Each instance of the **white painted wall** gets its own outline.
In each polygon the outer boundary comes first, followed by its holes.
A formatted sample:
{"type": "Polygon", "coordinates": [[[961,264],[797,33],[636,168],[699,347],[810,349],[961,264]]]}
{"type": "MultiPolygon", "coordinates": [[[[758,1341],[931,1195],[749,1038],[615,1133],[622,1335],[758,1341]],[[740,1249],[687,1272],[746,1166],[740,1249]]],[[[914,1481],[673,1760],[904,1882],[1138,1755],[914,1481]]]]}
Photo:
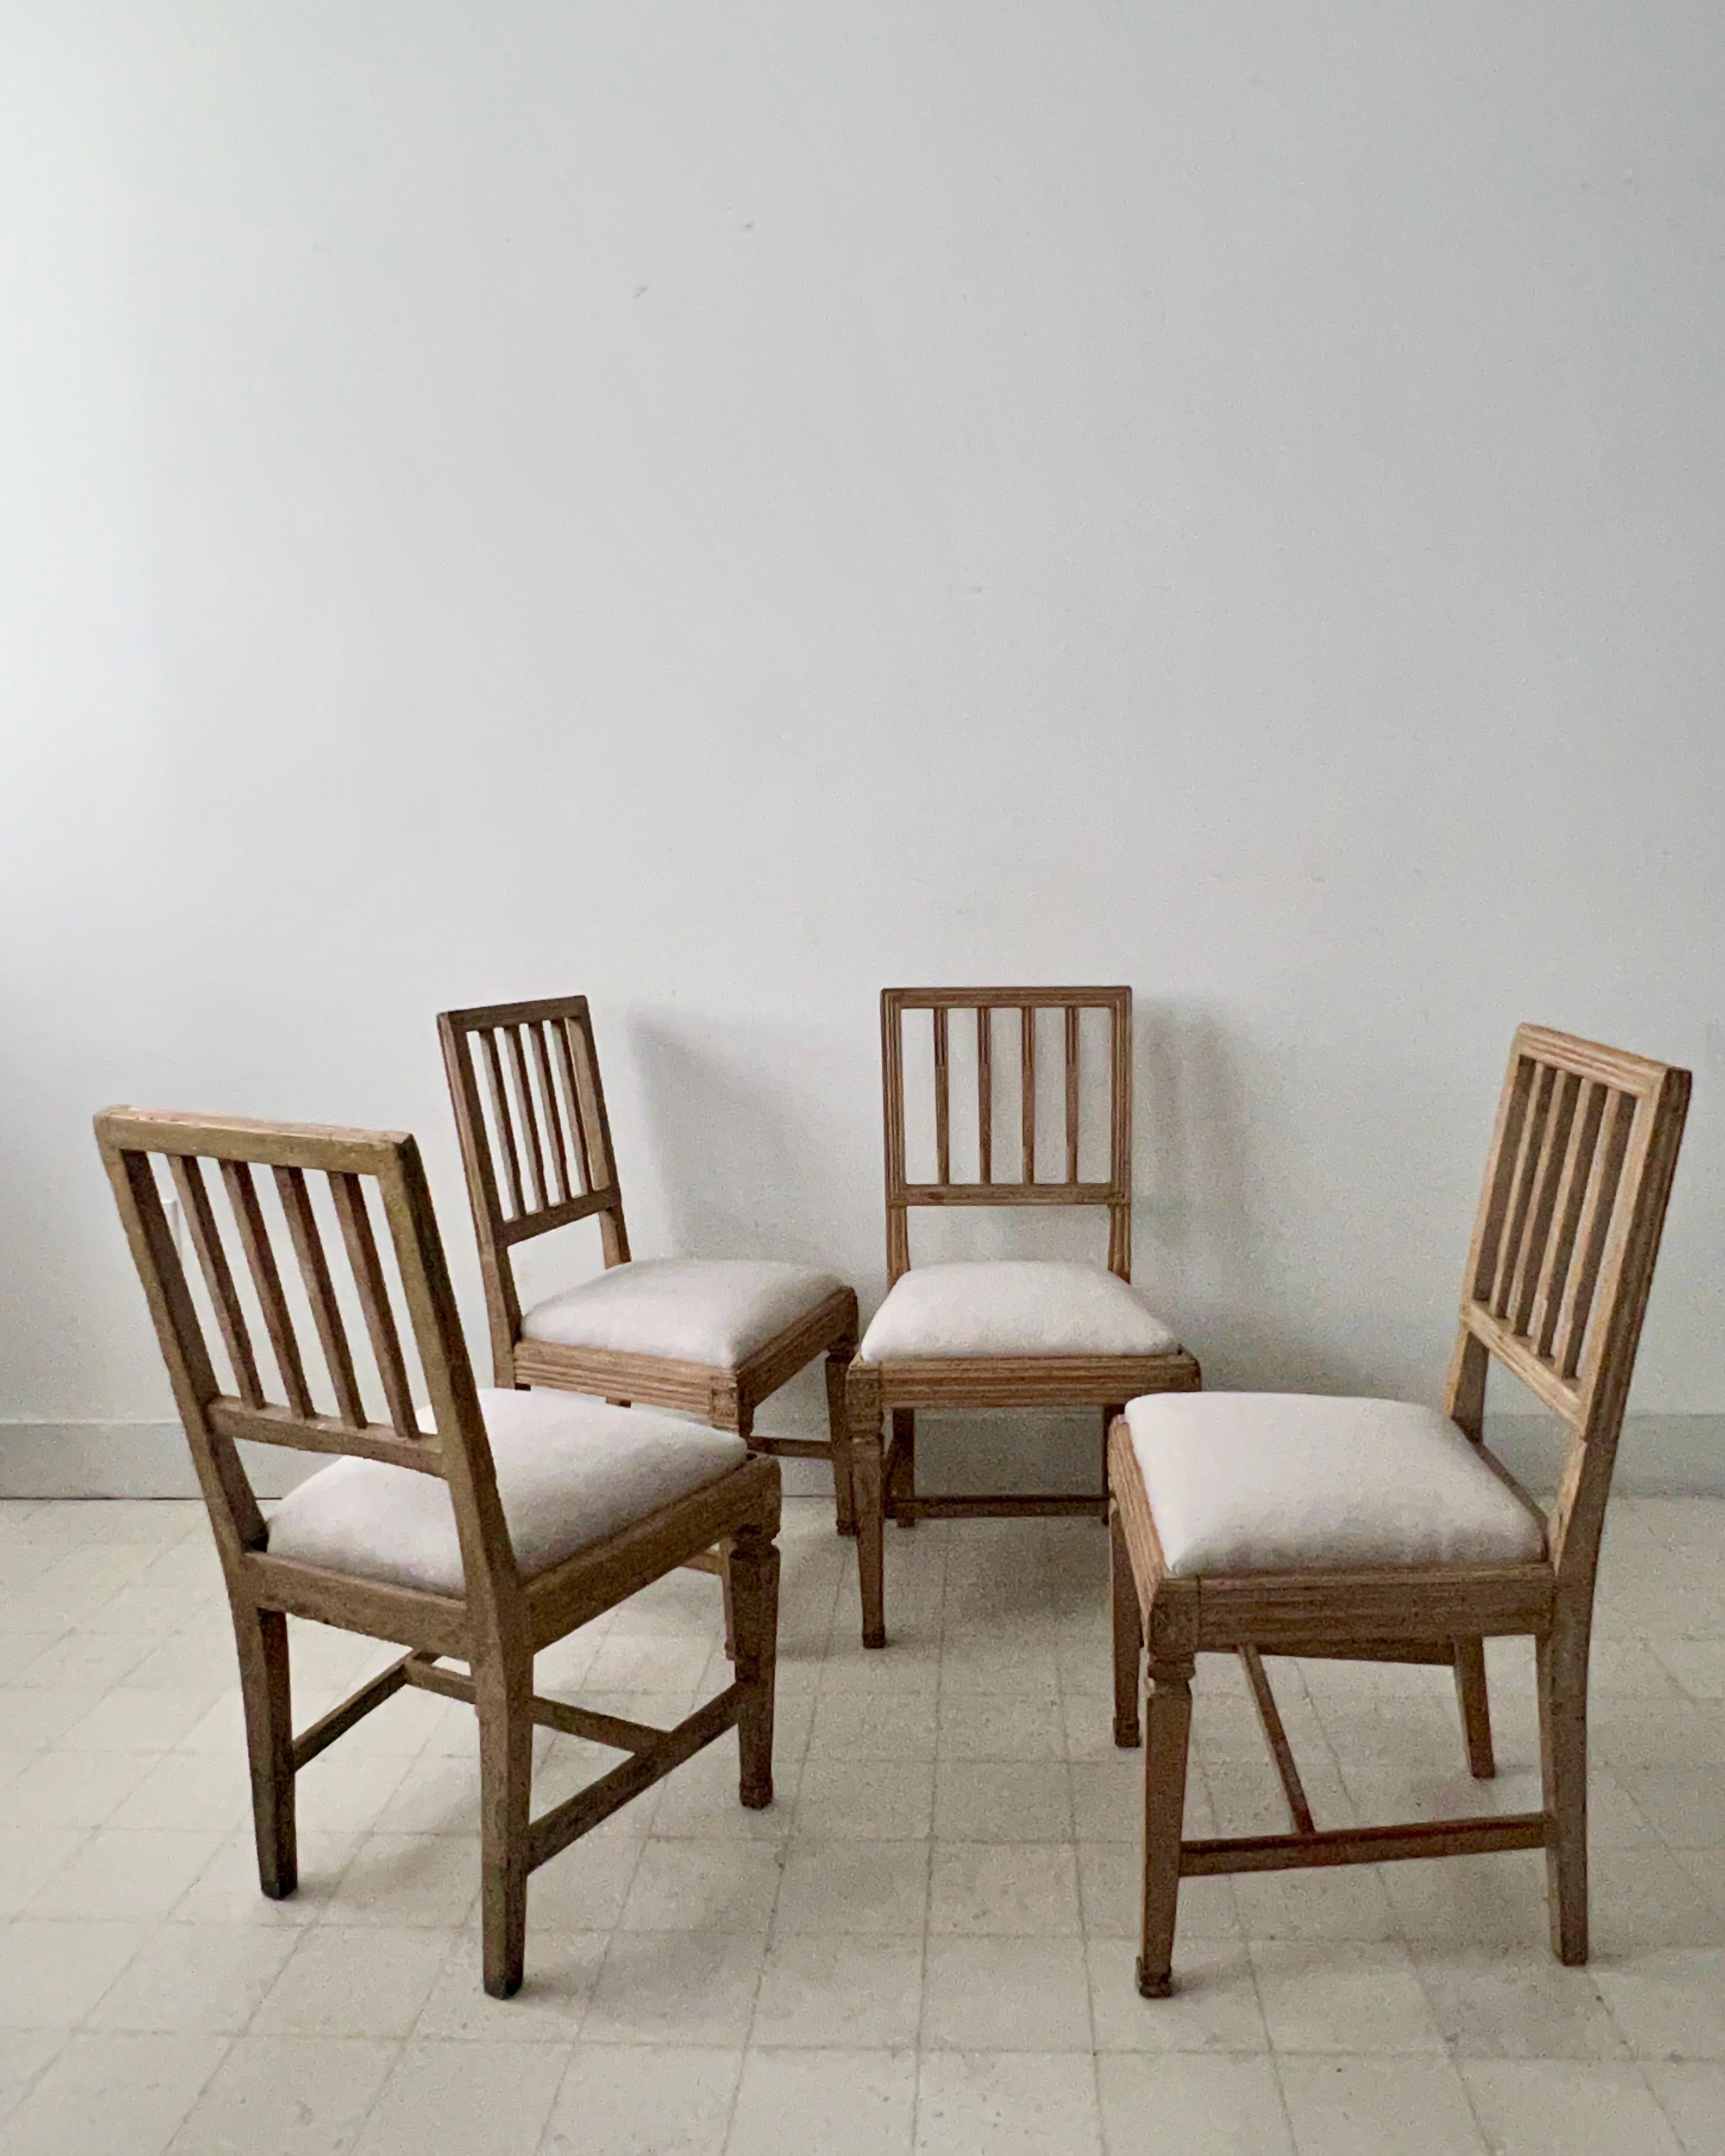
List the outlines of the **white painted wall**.
{"type": "Polygon", "coordinates": [[[1222,1383],[1363,1386],[1435,1396],[1502,1054],[1524,1014],[1695,1064],[1701,1079],[1636,1403],[1666,1416],[1725,1409],[1722,927],[1725,15],[1707,0],[1168,8],[1054,0],[669,6],[13,0],[0,8],[0,593],[7,775],[0,798],[0,1424],[152,1421],[167,1404],[86,1127],[106,1100],[412,1126],[422,1132],[478,1340],[478,1302],[431,1020],[440,1004],[582,988],[593,998],[639,1249],[824,1256],[875,1296],[882,1276],[875,992],[888,980],[1122,978],[1139,995],[1139,1273],[1222,1383]]]}

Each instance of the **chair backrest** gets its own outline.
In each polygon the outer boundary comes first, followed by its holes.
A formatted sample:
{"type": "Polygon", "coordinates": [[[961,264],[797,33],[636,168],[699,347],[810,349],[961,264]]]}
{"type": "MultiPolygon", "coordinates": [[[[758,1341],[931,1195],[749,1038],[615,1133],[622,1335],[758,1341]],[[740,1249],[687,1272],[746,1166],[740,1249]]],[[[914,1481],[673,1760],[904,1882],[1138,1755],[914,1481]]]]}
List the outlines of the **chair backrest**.
{"type": "Polygon", "coordinates": [[[224,1563],[266,1546],[265,1527],[236,1446],[239,1440],[372,1459],[446,1479],[451,1490],[471,1599],[486,1600],[518,1587],[497,1495],[490,1449],[428,1187],[414,1139],[408,1135],[115,1108],[95,1117],[96,1136],[144,1289],[224,1563]],[[195,1254],[203,1308],[182,1255],[182,1239],[195,1254]],[[428,1403],[431,1430],[424,1429],[415,1401],[428,1403]]]}
{"type": "MultiPolygon", "coordinates": [[[[1130,1276],[1132,1153],[1132,991],[1123,987],[888,989],[881,996],[888,1272],[893,1283],[909,1268],[908,1210],[911,1207],[1087,1205],[1109,1209],[1108,1265],[1123,1280],[1130,1276]],[[931,1041],[934,1180],[911,1181],[906,1172],[906,1018],[926,1013],[931,1041]],[[961,1048],[974,1075],[976,1177],[954,1180],[954,1060],[961,1048]],[[1086,1075],[1104,1081],[1106,1103],[1106,1153],[1087,1177],[1081,1173],[1086,1075]],[[997,1122],[997,1098],[1016,1094],[1016,1116],[997,1122]],[[1086,1045],[1085,1014],[1091,1012],[1101,1039],[1086,1045]],[[1010,1181],[996,1175],[1003,1155],[1017,1168],[1010,1181]]],[[[961,1097],[958,1116],[970,1122],[961,1097]]]]}
{"type": "Polygon", "coordinates": [[[597,1214],[607,1267],[628,1260],[629,1246],[587,998],[572,996],[442,1013],[438,1024],[477,1237],[496,1366],[501,1373],[509,1368],[521,1312],[509,1252],[521,1241],[597,1214]]]}
{"type": "Polygon", "coordinates": [[[1559,1568],[1591,1580],[1615,1457],[1687,1109],[1692,1079],[1687,1071],[1543,1028],[1523,1024],[1514,1036],[1469,1255],[1448,1401],[1449,1412],[1476,1440],[1481,1433],[1487,1359],[1495,1357],[1563,1420],[1569,1433],[1565,1468],[1552,1522],[1552,1552],[1559,1568]]]}

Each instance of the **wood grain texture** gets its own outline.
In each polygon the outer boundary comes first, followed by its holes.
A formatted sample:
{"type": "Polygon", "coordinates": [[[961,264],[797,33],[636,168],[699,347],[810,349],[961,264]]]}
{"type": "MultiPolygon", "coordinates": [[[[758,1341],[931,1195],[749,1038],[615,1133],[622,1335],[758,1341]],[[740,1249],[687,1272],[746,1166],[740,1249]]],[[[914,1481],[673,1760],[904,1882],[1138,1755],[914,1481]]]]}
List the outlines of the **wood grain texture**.
{"type": "MultiPolygon", "coordinates": [[[[1170,1703],[1161,1758],[1153,1719],[1145,1763],[1147,1822],[1140,1987],[1158,1995],[1168,1982],[1178,1876],[1538,1849],[1547,1854],[1553,1950],[1566,1964],[1584,1961],[1588,1949],[1586,1753],[1587,1666],[1598,1555],[1613,1466],[1687,1109],[1689,1073],[1543,1028],[1522,1026],[1514,1036],[1469,1250],[1445,1407],[1488,1466],[1532,1512],[1539,1509],[1482,1445],[1486,1368],[1495,1359],[1561,1418],[1568,1433],[1566,1460],[1541,1560],[1526,1564],[1170,1577],[1127,1424],[1115,1423],[1107,1454],[1117,1535],[1150,1655],[1175,1669],[1187,1650],[1241,1652],[1261,1708],[1261,1654],[1450,1663],[1455,1673],[1468,1764],[1478,1777],[1494,1770],[1482,1640],[1500,1634],[1532,1636],[1538,1656],[1543,1808],[1537,1813],[1313,1830],[1279,1717],[1264,1720],[1296,1821],[1294,1834],[1173,1841],[1165,1811],[1187,1739],[1180,1707],[1170,1703]]],[[[1121,1666],[1133,1635],[1116,1591],[1116,1737],[1128,1744],[1136,1731],[1120,1704],[1121,1666]]]]}
{"type": "MultiPolygon", "coordinates": [[[[469,1701],[479,1719],[481,1963],[486,1990],[506,1998],[522,1980],[528,1872],[734,1724],[744,1727],[743,1802],[769,1802],[780,1494],[777,1462],[752,1456],[726,1476],[557,1566],[524,1579],[517,1569],[424,1168],[411,1137],[153,1116],[126,1109],[96,1118],[97,1138],[181,1414],[222,1563],[239,1656],[260,1886],[272,1897],[292,1893],[296,1882],[295,1774],[407,1683],[469,1701]],[[680,1566],[716,1548],[742,1552],[737,1627],[738,1682],[670,1732],[533,1695],[533,1655],[680,1566]],[[377,1458],[445,1480],[464,1559],[461,1595],[432,1595],[270,1554],[264,1522],[235,1447],[238,1439],[377,1458]],[[398,1644],[407,1653],[295,1737],[285,1619],[290,1615],[398,1644]],[[339,1306],[331,1246],[318,1235],[307,1178],[328,1176],[353,1285],[385,1374],[394,1424],[366,1421],[339,1306]],[[624,1768],[536,1821],[531,1816],[532,1732],[540,1724],[619,1748],[629,1755],[624,1768]],[[251,1172],[259,1163],[273,1169],[282,1202],[281,1229],[298,1260],[338,1413],[317,1414],[281,1293],[280,1262],[251,1172]],[[238,1353],[234,1271],[204,1179],[204,1160],[218,1164],[232,1199],[233,1235],[259,1293],[290,1399],[271,1400],[254,1361],[238,1353]],[[186,1209],[190,1236],[241,1393],[223,1393],[164,1207],[156,1166],[164,1158],[186,1209]],[[400,1353],[403,1338],[413,1341],[437,1435],[419,1436],[400,1353]],[[393,1295],[370,1219],[372,1197],[388,1226],[399,1290],[393,1295]]],[[[557,1186],[540,1123],[541,1172],[526,1186],[549,1197],[557,1186]]]]}

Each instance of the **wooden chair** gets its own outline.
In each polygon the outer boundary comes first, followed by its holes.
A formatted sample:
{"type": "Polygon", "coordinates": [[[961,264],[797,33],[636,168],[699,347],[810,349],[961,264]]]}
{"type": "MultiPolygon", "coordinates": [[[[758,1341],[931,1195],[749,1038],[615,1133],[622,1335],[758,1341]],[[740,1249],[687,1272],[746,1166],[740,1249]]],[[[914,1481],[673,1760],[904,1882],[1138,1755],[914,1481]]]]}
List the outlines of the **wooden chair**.
{"type": "Polygon", "coordinates": [[[1514,1040],[1470,1251],[1444,1414],[1403,1403],[1269,1394],[1132,1402],[1111,1437],[1116,1743],[1137,1745],[1139,1650],[1148,1644],[1141,1993],[1167,1995],[1179,1884],[1183,1876],[1536,1849],[1547,1854],[1553,1951],[1567,1964],[1588,1956],[1586,1690],[1595,1568],[1613,1464],[1689,1098],[1689,1073],[1543,1029],[1522,1026],[1514,1040]],[[1526,1634],[1536,1640],[1543,1802],[1538,1811],[1328,1830],[1315,1826],[1262,1665],[1276,1655],[1453,1665],[1472,1772],[1494,1771],[1481,1640],[1526,1634]],[[1235,1650],[1243,1658],[1291,1814],[1291,1834],[1182,1840],[1194,1655],[1235,1650]],[[1519,1378],[1568,1427],[1567,1464],[1548,1517],[1486,1448],[1481,1434],[1488,1363],[1494,1359],[1519,1378]]]}
{"type": "Polygon", "coordinates": [[[771,1802],[780,1471],[730,1435],[598,1402],[475,1389],[415,1140],[406,1136],[119,1110],[96,1117],[96,1132],[183,1420],[223,1564],[239,1655],[261,1888],[278,1899],[296,1887],[295,1773],[403,1685],[469,1701],[479,1715],[484,1985],[506,1997],[522,1982],[526,1875],[732,1727],[738,1728],[744,1805],[771,1802]],[[533,1656],[721,1538],[729,1543],[736,1624],[735,1681],[669,1732],[534,1696],[533,1656]],[[407,1653],[298,1736],[291,1725],[287,1615],[402,1644],[407,1653]],[[536,1819],[529,1816],[535,1723],[624,1751],[625,1762],[536,1819]],[[265,1522],[236,1447],[241,1440],[344,1455],[300,1485],[265,1522]],[[224,1386],[164,1198],[164,1163],[225,1354],[224,1386]],[[280,1383],[266,1380],[254,1338],[259,1313],[280,1383]],[[324,1368],[316,1373],[294,1304],[309,1311],[324,1368]],[[206,1178],[207,1161],[218,1163],[225,1204],[206,1178]]]}
{"type": "Polygon", "coordinates": [[[547,1385],[678,1410],[738,1434],[756,1454],[827,1459],[833,1467],[838,1531],[855,1532],[843,1379],[858,1338],[856,1294],[829,1273],[778,1260],[632,1260],[587,999],[570,997],[443,1013],[438,1021],[480,1251],[497,1386],[547,1385]],[[522,1311],[511,1255],[523,1241],[591,1216],[599,1222],[605,1272],[522,1311]],[[758,1405],[817,1357],[825,1354],[829,1442],[757,1435],[752,1424],[758,1405]]]}
{"type": "Polygon", "coordinates": [[[865,1645],[884,1646],[882,1519],[889,1515],[906,1528],[925,1517],[1107,1514],[1106,1445],[1110,1418],[1134,1394],[1199,1388],[1199,1366],[1130,1288],[1132,1178],[1132,993],[1128,988],[886,989],[881,997],[888,1294],[865,1336],[847,1378],[865,1645]],[[1096,1491],[1081,1495],[919,1496],[915,1486],[915,1411],[1091,1404],[1102,1410],[1096,1491]],[[1041,1260],[981,1260],[911,1268],[908,1219],[911,1207],[1106,1207],[1109,1219],[1107,1267],[1041,1260]],[[911,1181],[907,1173],[906,1019],[927,1013],[933,1091],[933,1180],[911,1181]],[[954,1013],[963,1014],[973,1059],[977,1173],[954,1173],[954,1013]],[[1084,1173],[1085,1014],[1106,1037],[1099,1061],[1106,1096],[1106,1158],[1084,1173]],[[1048,1014],[1060,1045],[1055,1070],[1039,1060],[1039,1014],[1048,1014]],[[1016,1137],[997,1130],[997,1096],[1011,1094],[1016,1072],[1016,1137]],[[1053,1145],[1045,1093],[1059,1101],[1053,1145]],[[1016,1168],[1009,1180],[996,1174],[1003,1150],[1016,1168]],[[891,1414],[891,1447],[883,1454],[882,1421],[891,1414]]]}

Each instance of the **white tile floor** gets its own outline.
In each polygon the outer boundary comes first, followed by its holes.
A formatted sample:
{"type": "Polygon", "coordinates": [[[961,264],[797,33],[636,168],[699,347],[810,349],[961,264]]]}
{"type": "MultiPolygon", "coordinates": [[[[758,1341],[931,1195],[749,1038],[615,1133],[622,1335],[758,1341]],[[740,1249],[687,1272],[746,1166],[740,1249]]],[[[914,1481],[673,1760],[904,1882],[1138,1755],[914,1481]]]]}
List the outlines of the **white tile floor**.
{"type": "MultiPolygon", "coordinates": [[[[458,2148],[466,2156],[1096,2156],[1510,2152],[1512,2156],[1725,2156],[1725,1503],[1619,1501],[1603,1577],[1594,1691],[1594,1963],[1565,1972],[1547,1955],[1541,1863],[1528,1856],[1192,1884],[1183,1898],[1174,1999],[1142,2002],[1132,1984],[1137,1768],[1110,1743],[1103,1533],[1089,1522],[927,1524],[888,1543],[892,1649],[860,1650],[852,1552],[831,1535],[829,1507],[802,1500],[787,1506],[777,1804],[759,1815],[737,1806],[733,1745],[726,1741],[535,1876],[526,1989],[501,2005],[479,1986],[472,1726],[466,1709],[420,1693],[395,1698],[302,1777],[300,1893],[276,1905],[257,1894],[228,1624],[201,1511],[186,1504],[0,1505],[0,2143],[11,2156],[379,2156],[458,2148]]],[[[1274,1666],[1319,1815],[1342,1820],[1537,1802],[1528,1659],[1516,1648],[1491,1654],[1502,1774],[1493,1786],[1468,1779],[1445,1681],[1430,1671],[1274,1666]]],[[[673,1719],[720,1676],[715,1584],[680,1573],[542,1659],[540,1680],[643,1719],[673,1719]]],[[[1278,1791],[1231,1665],[1202,1673],[1191,1830],[1278,1828],[1278,1791]]],[[[309,1627],[295,1645],[298,1712],[311,1719],[386,1651],[309,1627]]],[[[573,1789],[611,1756],[547,1738],[540,1757],[542,1802],[573,1789]]]]}

